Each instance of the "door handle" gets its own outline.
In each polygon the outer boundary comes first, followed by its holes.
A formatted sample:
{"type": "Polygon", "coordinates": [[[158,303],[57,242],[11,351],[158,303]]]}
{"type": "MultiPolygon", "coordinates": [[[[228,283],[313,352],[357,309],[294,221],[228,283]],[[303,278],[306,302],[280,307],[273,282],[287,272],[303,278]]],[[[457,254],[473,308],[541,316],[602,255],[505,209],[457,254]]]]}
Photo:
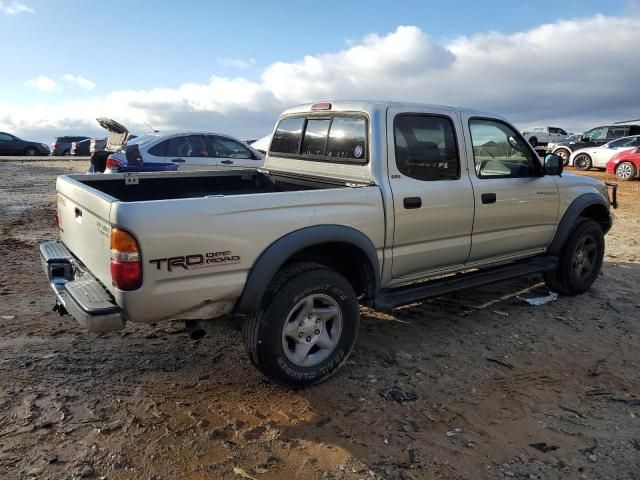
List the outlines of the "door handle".
{"type": "Polygon", "coordinates": [[[233,164],[234,162],[230,160],[223,160],[219,163],[226,164],[233,164]]]}
{"type": "Polygon", "coordinates": [[[481,196],[482,203],[485,204],[491,204],[496,202],[496,194],[494,193],[483,193],[481,196]]]}
{"type": "Polygon", "coordinates": [[[404,198],[403,203],[405,209],[416,209],[421,207],[422,203],[421,198],[419,197],[408,197],[404,198]]]}
{"type": "Polygon", "coordinates": [[[180,158],[175,158],[171,160],[174,163],[184,163],[185,161],[184,159],[180,158]]]}

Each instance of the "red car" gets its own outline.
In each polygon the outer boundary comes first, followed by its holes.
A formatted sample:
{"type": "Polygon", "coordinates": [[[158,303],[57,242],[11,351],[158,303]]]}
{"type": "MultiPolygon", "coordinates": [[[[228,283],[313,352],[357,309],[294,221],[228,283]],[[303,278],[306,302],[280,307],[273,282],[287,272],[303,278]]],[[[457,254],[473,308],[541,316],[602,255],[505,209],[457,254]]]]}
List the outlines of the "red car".
{"type": "Polygon", "coordinates": [[[619,180],[625,181],[637,178],[640,171],[640,147],[634,149],[622,151],[613,156],[606,164],[606,173],[615,174],[619,180]]]}

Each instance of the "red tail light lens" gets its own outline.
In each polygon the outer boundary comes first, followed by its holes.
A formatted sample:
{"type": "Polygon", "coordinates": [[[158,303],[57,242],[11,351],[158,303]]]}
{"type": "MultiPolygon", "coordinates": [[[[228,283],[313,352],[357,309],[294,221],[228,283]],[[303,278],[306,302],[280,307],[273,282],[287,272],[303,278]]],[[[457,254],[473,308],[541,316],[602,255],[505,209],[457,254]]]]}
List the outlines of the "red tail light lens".
{"type": "Polygon", "coordinates": [[[59,215],[57,213],[55,216],[55,223],[58,230],[61,230],[60,221],[59,215]]]}
{"type": "Polygon", "coordinates": [[[111,156],[110,155],[107,159],[106,164],[106,168],[109,169],[116,169],[122,166],[122,163],[118,160],[111,156]]]}
{"type": "Polygon", "coordinates": [[[142,285],[142,267],[140,255],[140,250],[137,241],[131,234],[124,230],[117,228],[112,228],[110,240],[110,267],[113,285],[120,290],[134,290],[138,288],[142,285]]]}

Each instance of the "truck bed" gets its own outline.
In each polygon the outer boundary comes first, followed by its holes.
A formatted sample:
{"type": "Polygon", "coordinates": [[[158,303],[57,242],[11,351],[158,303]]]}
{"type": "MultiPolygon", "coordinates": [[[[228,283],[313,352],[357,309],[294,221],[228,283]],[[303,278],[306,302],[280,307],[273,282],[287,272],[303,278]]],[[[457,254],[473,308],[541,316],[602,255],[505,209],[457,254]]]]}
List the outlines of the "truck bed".
{"type": "Polygon", "coordinates": [[[231,171],[196,172],[187,174],[183,173],[142,174],[131,177],[126,174],[79,176],[74,176],[75,180],[122,202],[129,202],[207,197],[310,190],[334,188],[345,186],[343,183],[279,176],[252,170],[233,170],[231,171]]]}

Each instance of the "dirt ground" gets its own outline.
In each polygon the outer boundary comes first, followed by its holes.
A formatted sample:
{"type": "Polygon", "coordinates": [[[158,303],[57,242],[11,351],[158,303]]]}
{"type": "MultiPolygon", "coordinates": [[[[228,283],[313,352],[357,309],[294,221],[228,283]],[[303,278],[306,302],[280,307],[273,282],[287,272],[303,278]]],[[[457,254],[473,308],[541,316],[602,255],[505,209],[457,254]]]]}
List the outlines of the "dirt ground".
{"type": "Polygon", "coordinates": [[[270,384],[255,371],[244,354],[241,336],[228,318],[208,323],[208,335],[198,342],[189,340],[181,324],[129,325],[124,331],[100,336],[85,334],[72,319],[52,313],[53,297],[43,275],[37,251],[37,243],[54,237],[54,176],[87,168],[83,162],[0,162],[0,478],[217,479],[497,479],[640,479],[640,337],[638,289],[640,285],[640,181],[621,184],[620,203],[613,229],[607,237],[607,252],[602,273],[589,293],[532,307],[523,299],[548,294],[538,276],[481,288],[398,310],[391,316],[365,311],[357,345],[346,366],[329,382],[308,390],[293,391],[270,384]],[[397,386],[396,397],[382,395],[397,386]]]}

